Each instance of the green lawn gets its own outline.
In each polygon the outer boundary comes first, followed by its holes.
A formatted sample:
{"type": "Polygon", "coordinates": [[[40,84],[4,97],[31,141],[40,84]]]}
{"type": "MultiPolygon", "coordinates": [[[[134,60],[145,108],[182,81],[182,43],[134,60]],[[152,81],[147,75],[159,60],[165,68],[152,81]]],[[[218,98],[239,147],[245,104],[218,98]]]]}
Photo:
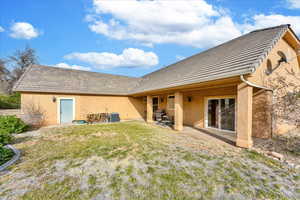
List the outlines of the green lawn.
{"type": "Polygon", "coordinates": [[[290,169],[276,161],[272,160],[254,152],[218,145],[211,144],[181,135],[174,131],[160,128],[140,122],[126,122],[113,124],[75,126],[63,128],[55,128],[42,130],[40,137],[25,137],[19,140],[15,146],[23,151],[22,161],[11,168],[10,172],[0,177],[0,196],[13,199],[117,199],[300,199],[300,173],[294,169],[290,169]]]}

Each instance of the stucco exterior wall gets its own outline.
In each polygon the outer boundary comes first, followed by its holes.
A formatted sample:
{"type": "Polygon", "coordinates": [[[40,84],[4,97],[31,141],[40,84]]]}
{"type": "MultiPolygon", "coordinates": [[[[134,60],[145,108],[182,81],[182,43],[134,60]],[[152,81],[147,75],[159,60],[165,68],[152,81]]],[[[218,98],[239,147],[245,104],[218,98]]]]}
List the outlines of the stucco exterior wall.
{"type": "MultiPolygon", "coordinates": [[[[296,52],[292,46],[283,38],[275,45],[275,46],[271,51],[268,56],[251,76],[247,77],[249,81],[257,84],[272,88],[274,89],[276,84],[274,80],[279,77],[285,77],[284,83],[289,83],[300,86],[300,66],[297,57],[296,52]],[[276,68],[281,57],[278,54],[279,50],[284,53],[288,59],[288,63],[282,63],[276,68]],[[266,74],[267,68],[267,64],[268,60],[271,61],[272,66],[273,70],[271,74],[266,74]]],[[[261,137],[265,138],[267,135],[271,136],[271,132],[267,133],[266,130],[274,129],[271,131],[276,134],[283,134],[295,128],[294,124],[282,119],[273,117],[273,128],[271,121],[270,113],[264,111],[266,110],[270,110],[267,105],[271,105],[275,103],[278,92],[274,91],[273,100],[270,96],[267,92],[262,93],[258,96],[254,97],[253,102],[254,106],[253,119],[253,135],[257,137],[261,137]],[[264,106],[260,105],[264,102],[264,106]]],[[[295,87],[285,87],[286,91],[292,91],[295,87]]]]}
{"type": "MultiPolygon", "coordinates": [[[[272,117],[271,113],[272,111],[270,103],[271,100],[272,102],[272,92],[268,91],[260,91],[262,90],[254,92],[253,99],[253,105],[252,109],[253,109],[252,115],[253,113],[252,120],[252,135],[253,137],[262,138],[270,138],[272,135],[272,117]]],[[[256,88],[253,89],[257,90],[256,88]]]]}
{"type": "Polygon", "coordinates": [[[237,89],[235,85],[232,87],[217,88],[211,89],[203,90],[184,93],[183,109],[184,113],[184,124],[196,127],[204,128],[205,122],[205,107],[207,99],[208,98],[218,98],[225,97],[223,98],[231,97],[235,97],[237,93],[237,89]],[[189,102],[187,97],[191,97],[191,101],[189,102]]]}
{"type": "MultiPolygon", "coordinates": [[[[214,97],[218,98],[221,97],[236,96],[237,90],[235,86],[230,87],[218,88],[202,90],[187,92],[183,92],[183,121],[184,125],[187,125],[202,128],[204,127],[205,113],[205,102],[206,98],[214,97]],[[191,99],[190,103],[188,100],[189,96],[191,99]]],[[[158,95],[159,99],[159,109],[161,109],[165,110],[170,118],[174,117],[174,110],[170,110],[167,106],[168,98],[169,95],[175,95],[173,94],[164,94],[162,95],[158,95]]]]}
{"type": "Polygon", "coordinates": [[[51,125],[58,124],[58,112],[57,114],[58,100],[53,103],[53,97],[56,97],[56,99],[63,97],[75,99],[75,119],[77,120],[86,119],[86,115],[91,113],[114,112],[119,112],[121,120],[134,119],[144,119],[144,115],[145,105],[143,102],[142,98],[138,98],[119,96],[103,96],[81,95],[59,94],[52,94],[30,93],[21,93],[21,107],[22,111],[33,104],[41,109],[44,113],[45,118],[44,125],[51,125]]]}
{"type": "Polygon", "coordinates": [[[278,75],[285,76],[291,81],[296,81],[291,75],[290,77],[290,73],[293,72],[297,74],[299,74],[300,70],[300,66],[298,62],[296,52],[293,48],[293,47],[289,45],[287,41],[282,38],[275,46],[271,51],[268,56],[261,64],[257,69],[252,75],[248,77],[248,80],[256,84],[268,86],[268,80],[276,78],[278,75]],[[275,68],[277,64],[279,59],[282,58],[278,55],[277,51],[282,51],[290,60],[289,59],[288,63],[283,63],[269,75],[266,74],[267,66],[267,62],[268,58],[271,62],[274,69],[275,68]]]}

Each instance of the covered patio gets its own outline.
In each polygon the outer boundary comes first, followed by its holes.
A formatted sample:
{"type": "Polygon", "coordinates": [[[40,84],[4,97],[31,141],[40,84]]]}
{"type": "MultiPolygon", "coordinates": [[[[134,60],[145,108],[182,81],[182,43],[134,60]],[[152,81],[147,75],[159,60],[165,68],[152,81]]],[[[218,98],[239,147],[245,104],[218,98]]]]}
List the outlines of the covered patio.
{"type": "MultiPolygon", "coordinates": [[[[165,92],[159,92],[146,95],[146,121],[152,123],[157,120],[157,112],[162,113],[166,116],[167,122],[170,121],[168,125],[178,131],[184,131],[184,126],[209,134],[214,137],[224,140],[239,147],[248,148],[252,147],[253,143],[252,136],[252,117],[253,95],[253,88],[245,83],[232,83],[199,88],[190,88],[165,92]]],[[[158,120],[162,120],[160,116],[158,120]]]]}

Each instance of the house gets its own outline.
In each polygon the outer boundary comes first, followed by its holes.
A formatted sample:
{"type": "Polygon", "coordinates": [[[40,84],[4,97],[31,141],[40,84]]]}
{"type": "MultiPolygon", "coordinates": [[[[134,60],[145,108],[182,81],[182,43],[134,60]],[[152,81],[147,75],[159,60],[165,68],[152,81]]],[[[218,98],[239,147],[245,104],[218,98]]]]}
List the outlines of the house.
{"type": "Polygon", "coordinates": [[[139,78],[113,75],[43,66],[36,65],[29,67],[14,87],[15,91],[21,92],[22,111],[30,104],[37,106],[44,111],[46,125],[65,123],[77,119],[86,119],[86,115],[90,113],[113,112],[119,112],[121,119],[144,119],[148,122],[153,122],[153,113],[158,109],[164,109],[169,117],[174,119],[174,129],[181,131],[185,125],[203,128],[207,128],[236,133],[236,145],[247,148],[252,146],[252,137],[268,137],[282,126],[285,132],[291,127],[285,124],[274,124],[270,109],[266,105],[272,104],[272,89],[267,86],[268,81],[280,75],[292,81],[297,81],[299,77],[294,80],[289,76],[290,72],[299,75],[300,59],[299,49],[300,41],[288,24],[254,31],[215,47],[139,78]]]}

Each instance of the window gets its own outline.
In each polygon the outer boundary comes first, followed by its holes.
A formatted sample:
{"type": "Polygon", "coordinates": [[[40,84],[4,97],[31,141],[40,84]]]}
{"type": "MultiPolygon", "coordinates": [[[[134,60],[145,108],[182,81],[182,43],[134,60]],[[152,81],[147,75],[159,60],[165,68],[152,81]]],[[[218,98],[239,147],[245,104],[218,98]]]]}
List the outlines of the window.
{"type": "Polygon", "coordinates": [[[152,102],[153,109],[153,113],[155,113],[159,108],[159,98],[157,97],[153,97],[152,102]]]}
{"type": "Polygon", "coordinates": [[[273,69],[272,68],[272,64],[270,60],[268,58],[267,63],[267,65],[266,74],[269,75],[271,74],[273,69]]]}
{"type": "Polygon", "coordinates": [[[235,99],[233,98],[224,98],[220,99],[208,99],[207,104],[207,110],[206,117],[207,115],[206,122],[206,127],[214,128],[218,129],[231,131],[235,131],[235,99]]]}
{"type": "Polygon", "coordinates": [[[168,96],[168,109],[170,110],[174,110],[175,106],[175,96],[168,96]]]}

